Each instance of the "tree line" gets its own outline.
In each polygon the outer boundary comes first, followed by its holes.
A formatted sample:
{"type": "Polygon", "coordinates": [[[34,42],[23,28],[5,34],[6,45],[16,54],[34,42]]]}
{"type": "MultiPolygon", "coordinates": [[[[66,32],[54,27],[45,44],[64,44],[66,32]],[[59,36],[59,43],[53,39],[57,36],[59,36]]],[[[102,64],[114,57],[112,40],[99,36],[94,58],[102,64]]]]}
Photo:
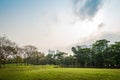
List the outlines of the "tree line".
{"type": "Polygon", "coordinates": [[[109,43],[111,42],[105,39],[98,40],[91,45],[85,46],[79,45],[71,48],[73,55],[68,55],[70,54],[57,50],[58,51],[50,50],[49,49],[48,54],[45,55],[45,53],[38,51],[37,47],[31,45],[27,45],[22,47],[20,47],[14,42],[13,42],[10,40],[5,36],[0,36],[0,67],[2,67],[6,64],[13,64],[13,63],[17,65],[30,65],[28,64],[36,65],[47,65],[45,64],[53,65],[58,65],[62,67],[92,67],[109,68],[120,68],[120,42],[116,42],[112,44],[109,43]]]}

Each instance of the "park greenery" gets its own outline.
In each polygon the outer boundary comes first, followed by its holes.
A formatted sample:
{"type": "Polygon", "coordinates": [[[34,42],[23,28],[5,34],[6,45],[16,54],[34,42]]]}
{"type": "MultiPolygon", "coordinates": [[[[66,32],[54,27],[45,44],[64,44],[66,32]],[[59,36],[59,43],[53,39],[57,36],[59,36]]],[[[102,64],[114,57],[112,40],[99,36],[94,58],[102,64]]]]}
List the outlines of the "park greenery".
{"type": "Polygon", "coordinates": [[[42,52],[38,51],[38,48],[32,45],[26,45],[22,47],[20,47],[14,42],[10,40],[5,36],[0,36],[0,68],[4,67],[7,64],[16,64],[16,66],[19,65],[27,65],[25,66],[34,65],[57,65],[61,67],[80,67],[97,68],[120,68],[120,42],[116,42],[112,44],[108,40],[104,39],[98,40],[91,45],[81,46],[83,45],[77,45],[71,48],[73,55],[71,55],[68,53],[57,50],[58,51],[50,50],[49,49],[48,54],[46,54],[42,52]]]}
{"type": "Polygon", "coordinates": [[[97,68],[63,68],[62,66],[62,68],[55,65],[27,65],[29,66],[21,65],[23,66],[19,65],[17,66],[14,64],[5,64],[7,65],[4,68],[0,68],[0,80],[120,80],[120,69],[107,69],[103,68],[105,69],[97,68]]]}

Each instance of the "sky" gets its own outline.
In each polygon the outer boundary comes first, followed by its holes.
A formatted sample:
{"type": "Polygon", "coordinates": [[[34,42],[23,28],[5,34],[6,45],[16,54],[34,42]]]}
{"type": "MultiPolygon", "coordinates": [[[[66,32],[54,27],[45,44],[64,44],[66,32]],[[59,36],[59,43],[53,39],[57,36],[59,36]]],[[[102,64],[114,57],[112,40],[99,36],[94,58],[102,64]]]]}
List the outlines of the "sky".
{"type": "Polygon", "coordinates": [[[120,41],[120,4],[120,0],[0,0],[0,34],[1,36],[5,34],[11,40],[15,42],[20,46],[31,45],[35,46],[42,52],[46,52],[50,49],[53,50],[58,50],[63,51],[68,53],[72,53],[71,48],[72,46],[81,45],[91,44],[97,40],[100,39],[107,39],[111,41],[111,43],[116,41],[120,41]]]}

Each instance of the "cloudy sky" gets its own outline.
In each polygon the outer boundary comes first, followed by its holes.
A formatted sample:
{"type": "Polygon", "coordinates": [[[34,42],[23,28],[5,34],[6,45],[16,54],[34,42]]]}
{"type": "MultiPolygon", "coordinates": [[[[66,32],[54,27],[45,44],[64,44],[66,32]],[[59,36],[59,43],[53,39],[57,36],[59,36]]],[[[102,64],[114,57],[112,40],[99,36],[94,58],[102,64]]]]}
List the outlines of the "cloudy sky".
{"type": "Polygon", "coordinates": [[[49,48],[50,49],[55,50],[59,49],[59,50],[71,53],[71,47],[77,45],[91,44],[92,43],[96,40],[105,38],[106,39],[110,40],[112,42],[116,41],[120,41],[120,0],[0,0],[0,35],[6,34],[9,38],[10,39],[15,42],[19,45],[21,46],[28,45],[33,45],[37,47],[40,51],[47,52],[49,48]]]}

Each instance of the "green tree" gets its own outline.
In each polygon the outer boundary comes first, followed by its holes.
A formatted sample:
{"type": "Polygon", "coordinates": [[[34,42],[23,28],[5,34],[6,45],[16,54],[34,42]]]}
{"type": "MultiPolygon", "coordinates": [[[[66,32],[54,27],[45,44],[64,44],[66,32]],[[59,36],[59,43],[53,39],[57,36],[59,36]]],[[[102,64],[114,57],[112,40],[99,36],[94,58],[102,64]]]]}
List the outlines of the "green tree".
{"type": "Polygon", "coordinates": [[[113,44],[109,46],[104,52],[104,61],[105,67],[110,68],[110,67],[114,67],[115,62],[114,58],[115,60],[115,55],[114,57],[115,53],[114,55],[115,52],[114,51],[113,44]]]}
{"type": "Polygon", "coordinates": [[[63,59],[66,57],[67,53],[59,51],[58,50],[54,56],[55,60],[55,61],[57,65],[62,65],[63,63],[63,59]]]}
{"type": "Polygon", "coordinates": [[[109,41],[105,39],[101,39],[103,40],[97,40],[92,46],[92,50],[93,60],[93,64],[97,67],[104,67],[105,66],[104,63],[104,52],[108,47],[108,43],[109,41]]]}
{"type": "Polygon", "coordinates": [[[32,53],[30,57],[31,64],[36,64],[34,65],[42,64],[46,64],[45,57],[44,53],[36,51],[37,52],[32,53]]]}
{"type": "Polygon", "coordinates": [[[70,55],[64,58],[63,59],[63,64],[61,64],[65,67],[75,67],[75,60],[74,56],[70,55]]]}
{"type": "Polygon", "coordinates": [[[26,45],[25,47],[24,45],[24,60],[27,65],[31,63],[31,56],[35,53],[37,52],[37,48],[34,46],[30,45],[26,45]]]}
{"type": "Polygon", "coordinates": [[[4,35],[5,36],[0,36],[0,67],[2,67],[3,63],[4,65],[10,55],[14,55],[12,54],[16,53],[15,46],[16,48],[16,44],[10,40],[4,35]]]}
{"type": "Polygon", "coordinates": [[[72,47],[72,50],[74,54],[76,61],[76,65],[77,65],[81,67],[86,67],[90,64],[89,59],[90,61],[90,48],[85,47],[85,48],[81,46],[75,46],[77,47],[72,47]]]}
{"type": "Polygon", "coordinates": [[[111,45],[113,56],[115,64],[113,65],[116,67],[120,67],[120,42],[115,42],[115,44],[111,45]]]}
{"type": "Polygon", "coordinates": [[[50,53],[46,55],[46,60],[47,64],[55,64],[54,54],[50,53]]]}

